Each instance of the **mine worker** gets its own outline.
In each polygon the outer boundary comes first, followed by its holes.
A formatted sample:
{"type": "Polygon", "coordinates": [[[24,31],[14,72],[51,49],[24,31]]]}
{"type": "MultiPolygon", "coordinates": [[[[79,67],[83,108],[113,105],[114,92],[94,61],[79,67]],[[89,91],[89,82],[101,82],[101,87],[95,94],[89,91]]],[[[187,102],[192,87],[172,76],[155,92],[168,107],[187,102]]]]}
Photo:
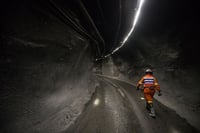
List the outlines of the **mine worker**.
{"type": "Polygon", "coordinates": [[[141,89],[142,87],[144,95],[146,102],[146,108],[149,112],[150,116],[155,116],[155,112],[153,106],[153,97],[157,89],[158,93],[158,97],[159,96],[163,95],[161,93],[160,87],[157,80],[155,76],[153,76],[153,71],[149,68],[145,70],[145,74],[139,81],[137,85],[137,90],[141,89]]]}

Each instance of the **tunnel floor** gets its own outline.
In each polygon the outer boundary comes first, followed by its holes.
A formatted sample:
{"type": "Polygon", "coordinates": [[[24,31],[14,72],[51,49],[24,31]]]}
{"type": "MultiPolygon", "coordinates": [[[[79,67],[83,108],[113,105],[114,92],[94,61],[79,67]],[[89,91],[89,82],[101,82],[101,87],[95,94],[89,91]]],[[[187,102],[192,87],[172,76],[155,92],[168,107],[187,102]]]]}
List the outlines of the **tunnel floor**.
{"type": "Polygon", "coordinates": [[[133,85],[114,79],[100,76],[100,80],[101,84],[97,89],[95,94],[90,102],[80,117],[75,121],[66,132],[69,133],[73,132],[80,133],[108,133],[112,132],[127,133],[183,133],[190,133],[188,132],[196,133],[198,132],[195,128],[189,125],[187,121],[176,114],[176,112],[168,108],[155,100],[154,105],[156,112],[156,118],[150,117],[145,108],[145,101],[140,98],[144,96],[142,93],[137,91],[133,85]]]}

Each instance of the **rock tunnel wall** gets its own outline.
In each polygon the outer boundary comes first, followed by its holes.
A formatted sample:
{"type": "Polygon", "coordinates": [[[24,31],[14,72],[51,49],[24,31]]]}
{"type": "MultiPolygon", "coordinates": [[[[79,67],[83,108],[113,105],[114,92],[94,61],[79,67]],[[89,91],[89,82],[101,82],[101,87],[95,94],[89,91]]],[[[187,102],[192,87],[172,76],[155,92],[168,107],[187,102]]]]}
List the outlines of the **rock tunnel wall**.
{"type": "Polygon", "coordinates": [[[52,12],[51,7],[43,2],[35,1],[22,1],[11,1],[3,2],[1,10],[2,16],[0,42],[0,116],[1,125],[0,132],[7,132],[12,133],[23,132],[27,133],[36,132],[60,132],[65,130],[75,119],[79,115],[95,89],[94,83],[91,78],[91,71],[93,64],[93,57],[92,48],[90,42],[75,31],[66,23],[60,20],[58,16],[52,12]]]}
{"type": "Polygon", "coordinates": [[[143,75],[146,68],[153,68],[154,74],[157,78],[161,87],[162,93],[163,93],[162,97],[158,97],[155,94],[155,98],[165,105],[174,110],[182,117],[186,119],[192,125],[199,129],[198,123],[200,119],[199,114],[200,109],[199,92],[199,84],[198,86],[199,78],[198,74],[199,70],[198,62],[194,61],[197,57],[196,45],[195,40],[193,42],[182,39],[175,37],[173,39],[172,33],[166,34],[160,34],[160,36],[155,36],[143,37],[133,40],[128,44],[118,53],[114,55],[114,63],[117,68],[118,72],[125,76],[120,76],[127,79],[131,82],[136,84],[143,75]]]}

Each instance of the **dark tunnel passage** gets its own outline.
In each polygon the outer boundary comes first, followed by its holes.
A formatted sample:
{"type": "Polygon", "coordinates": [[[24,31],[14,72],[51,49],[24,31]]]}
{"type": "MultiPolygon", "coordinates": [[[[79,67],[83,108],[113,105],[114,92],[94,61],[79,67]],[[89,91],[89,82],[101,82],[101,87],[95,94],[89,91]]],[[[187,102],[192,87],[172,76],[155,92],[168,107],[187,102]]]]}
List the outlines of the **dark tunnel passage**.
{"type": "Polygon", "coordinates": [[[200,113],[199,84],[199,64],[198,60],[199,28],[197,18],[197,8],[194,3],[189,3],[183,0],[180,5],[178,1],[170,2],[166,0],[160,2],[156,0],[145,1],[143,9],[135,30],[124,47],[114,54],[106,58],[104,56],[111,53],[114,49],[118,47],[130,30],[138,7],[139,0],[41,0],[14,0],[1,1],[0,10],[1,17],[0,48],[0,132],[5,133],[59,133],[70,132],[77,133],[81,132],[88,133],[104,132],[102,133],[121,132],[151,133],[160,132],[172,133],[185,132],[199,132],[200,113]],[[146,67],[152,68],[158,78],[163,94],[161,98],[155,96],[158,113],[158,118],[153,121],[146,115],[142,116],[141,112],[145,114],[141,100],[142,95],[138,95],[134,87],[146,67]],[[160,122],[160,126],[155,124],[160,122]],[[169,117],[165,116],[169,113],[169,117]],[[149,131],[145,130],[149,127],[149,131]]]}

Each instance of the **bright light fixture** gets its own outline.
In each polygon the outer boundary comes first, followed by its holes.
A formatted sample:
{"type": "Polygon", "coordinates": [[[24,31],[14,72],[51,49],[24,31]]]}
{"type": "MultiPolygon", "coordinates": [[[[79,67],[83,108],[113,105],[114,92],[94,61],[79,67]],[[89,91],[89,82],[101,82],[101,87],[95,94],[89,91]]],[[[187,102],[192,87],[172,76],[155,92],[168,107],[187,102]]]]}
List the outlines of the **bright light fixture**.
{"type": "Polygon", "coordinates": [[[125,38],[124,39],[121,43],[121,45],[112,51],[113,52],[107,55],[103,57],[105,57],[105,58],[111,55],[112,54],[113,54],[117,51],[122,47],[123,47],[126,42],[134,30],[139,17],[143,3],[144,3],[144,0],[140,0],[139,3],[139,5],[136,11],[136,12],[133,22],[132,27],[125,38]]]}
{"type": "Polygon", "coordinates": [[[135,28],[135,26],[138,20],[141,10],[142,6],[144,2],[144,0],[140,0],[138,9],[137,10],[133,21],[132,28],[131,29],[127,35],[124,39],[120,46],[118,47],[114,50],[113,50],[112,54],[119,50],[120,48],[124,46],[125,43],[128,39],[134,30],[135,28]]]}

